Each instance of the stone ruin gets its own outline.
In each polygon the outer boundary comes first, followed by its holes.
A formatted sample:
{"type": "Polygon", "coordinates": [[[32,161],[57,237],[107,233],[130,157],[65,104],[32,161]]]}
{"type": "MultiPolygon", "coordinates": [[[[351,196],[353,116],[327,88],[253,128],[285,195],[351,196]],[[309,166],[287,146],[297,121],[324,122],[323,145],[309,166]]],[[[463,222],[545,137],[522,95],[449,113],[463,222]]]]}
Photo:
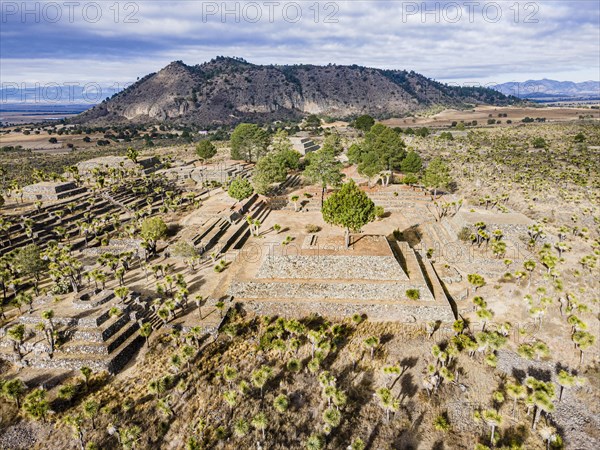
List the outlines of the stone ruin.
{"type": "Polygon", "coordinates": [[[78,187],[74,182],[47,182],[45,181],[23,187],[23,199],[31,201],[55,201],[74,196],[83,193],[87,189],[78,187]]]}
{"type": "MultiPolygon", "coordinates": [[[[439,320],[449,322],[455,319],[452,307],[432,266],[427,260],[421,260],[406,242],[390,243],[385,236],[361,235],[349,249],[345,249],[341,235],[335,237],[308,235],[301,247],[291,245],[274,247],[259,253],[260,260],[258,265],[244,264],[234,278],[229,288],[229,294],[247,310],[260,314],[299,317],[315,312],[332,317],[347,317],[356,313],[367,314],[372,321],[404,321],[409,322],[439,320]],[[407,290],[419,291],[419,299],[413,300],[408,298],[407,290]]],[[[253,253],[245,256],[256,258],[256,249],[247,249],[253,253]]],[[[243,250],[239,257],[245,258],[243,250]]]]}
{"type": "Polygon", "coordinates": [[[131,252],[134,258],[142,259],[146,259],[146,251],[143,245],[143,239],[116,238],[112,238],[106,246],[89,247],[81,250],[82,255],[88,259],[94,260],[99,256],[105,253],[108,253],[116,255],[126,252],[131,252]]]}
{"type": "Polygon", "coordinates": [[[123,156],[105,156],[80,162],[76,165],[80,174],[85,175],[90,174],[93,169],[103,169],[123,167],[125,169],[140,168],[147,174],[156,171],[160,165],[160,161],[155,157],[139,157],[136,164],[128,158],[123,156]]]}
{"type": "Polygon", "coordinates": [[[291,136],[290,140],[294,149],[303,155],[319,150],[320,146],[314,142],[311,138],[307,137],[297,136],[291,136]]]}
{"type": "MultiPolygon", "coordinates": [[[[149,313],[139,305],[137,300],[122,301],[115,296],[113,290],[103,290],[98,292],[87,290],[80,293],[70,302],[53,303],[51,296],[38,297],[34,303],[38,308],[31,313],[24,313],[16,321],[5,326],[3,331],[18,323],[26,324],[26,338],[21,346],[23,357],[19,364],[36,368],[76,370],[86,365],[96,371],[106,370],[114,374],[127,363],[144,342],[144,338],[138,334],[140,321],[149,313]],[[37,330],[36,325],[49,322],[42,318],[42,311],[52,309],[55,315],[52,321],[60,337],[54,352],[50,357],[50,346],[43,331],[37,330]],[[110,311],[114,307],[119,308],[120,314],[111,316],[110,311]]],[[[18,358],[13,349],[13,343],[5,336],[0,342],[0,358],[19,363],[18,358]]]]}
{"type": "Polygon", "coordinates": [[[223,184],[234,178],[239,177],[246,178],[250,176],[251,172],[251,167],[248,163],[224,163],[203,165],[199,167],[191,165],[185,165],[162,170],[158,173],[173,179],[177,179],[181,181],[192,180],[197,183],[204,184],[206,183],[215,182],[223,184]]]}

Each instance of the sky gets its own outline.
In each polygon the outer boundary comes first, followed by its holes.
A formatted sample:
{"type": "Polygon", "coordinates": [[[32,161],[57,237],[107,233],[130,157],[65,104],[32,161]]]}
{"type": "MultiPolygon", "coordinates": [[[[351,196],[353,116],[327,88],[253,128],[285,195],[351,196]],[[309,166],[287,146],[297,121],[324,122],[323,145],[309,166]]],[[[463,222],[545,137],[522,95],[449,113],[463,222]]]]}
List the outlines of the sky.
{"type": "Polygon", "coordinates": [[[547,0],[529,1],[362,1],[240,1],[236,2],[188,1],[82,1],[30,2],[2,0],[0,26],[0,82],[29,86],[49,83],[112,86],[127,84],[176,60],[192,65],[208,61],[218,55],[241,57],[255,64],[353,64],[381,68],[413,70],[440,81],[456,84],[488,84],[544,78],[575,81],[600,80],[600,1],[547,0]]]}

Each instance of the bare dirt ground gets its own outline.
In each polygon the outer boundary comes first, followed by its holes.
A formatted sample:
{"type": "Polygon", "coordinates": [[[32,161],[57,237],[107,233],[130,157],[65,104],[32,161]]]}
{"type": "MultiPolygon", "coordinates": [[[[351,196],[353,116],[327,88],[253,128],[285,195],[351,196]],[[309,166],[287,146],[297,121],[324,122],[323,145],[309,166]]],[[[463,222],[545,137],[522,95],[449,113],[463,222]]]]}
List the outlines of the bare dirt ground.
{"type": "Polygon", "coordinates": [[[455,121],[471,122],[476,119],[479,126],[485,126],[489,118],[498,119],[502,121],[502,125],[494,125],[494,127],[506,127],[513,126],[521,122],[525,117],[536,118],[540,118],[544,117],[549,122],[566,122],[576,120],[582,115],[585,116],[590,115],[596,119],[600,119],[600,111],[587,108],[541,107],[506,107],[478,106],[472,110],[456,110],[448,109],[429,117],[403,118],[390,118],[381,122],[391,127],[438,126],[449,126],[455,121]],[[506,124],[506,120],[512,120],[513,124],[506,124]],[[499,114],[507,114],[507,117],[499,117],[499,114]]]}

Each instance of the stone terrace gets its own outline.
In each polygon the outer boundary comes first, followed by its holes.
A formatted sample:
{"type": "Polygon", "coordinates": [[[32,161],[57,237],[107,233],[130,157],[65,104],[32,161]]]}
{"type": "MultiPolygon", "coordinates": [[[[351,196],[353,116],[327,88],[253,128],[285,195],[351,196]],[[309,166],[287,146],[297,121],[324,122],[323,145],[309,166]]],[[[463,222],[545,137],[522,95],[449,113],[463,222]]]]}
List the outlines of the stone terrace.
{"type": "MultiPolygon", "coordinates": [[[[127,363],[143,342],[143,338],[138,334],[139,322],[146,315],[145,311],[130,300],[123,302],[116,298],[112,290],[96,292],[86,291],[79,294],[71,301],[66,299],[58,303],[50,303],[41,298],[37,304],[43,307],[30,314],[26,313],[16,319],[27,326],[27,336],[21,348],[23,355],[22,364],[30,367],[52,369],[78,369],[85,365],[97,371],[105,370],[116,372],[127,363]],[[49,345],[42,332],[35,327],[40,323],[48,323],[41,316],[43,310],[51,308],[56,313],[52,321],[61,338],[62,344],[57,346],[51,359],[49,355],[49,345]],[[121,315],[113,316],[109,313],[112,307],[118,307],[121,315]]],[[[0,357],[13,361],[17,360],[9,340],[4,338],[0,343],[0,357]]]]}
{"type": "Polygon", "coordinates": [[[23,187],[23,199],[30,201],[35,201],[39,200],[46,201],[54,201],[74,196],[85,192],[86,188],[79,188],[74,182],[40,182],[35,184],[23,187]]]}
{"type": "Polygon", "coordinates": [[[79,162],[77,166],[79,173],[84,174],[90,173],[94,169],[99,168],[97,169],[117,168],[121,167],[128,169],[140,167],[147,173],[154,171],[160,165],[160,161],[154,157],[139,158],[137,164],[130,160],[129,158],[121,156],[106,156],[79,162]]]}
{"type": "Polygon", "coordinates": [[[366,313],[372,320],[387,321],[439,320],[452,321],[454,317],[451,307],[432,268],[420,263],[417,256],[407,244],[401,243],[393,250],[385,237],[365,235],[356,240],[349,249],[344,249],[342,236],[320,237],[322,244],[320,248],[274,247],[263,256],[258,268],[253,268],[248,265],[242,266],[229,287],[229,293],[247,309],[263,314],[278,314],[290,316],[298,316],[313,312],[342,317],[356,313],[366,313]],[[408,300],[406,292],[409,288],[417,290],[420,296],[418,300],[408,300]],[[394,251],[399,253],[399,260],[394,256],[394,251]]]}

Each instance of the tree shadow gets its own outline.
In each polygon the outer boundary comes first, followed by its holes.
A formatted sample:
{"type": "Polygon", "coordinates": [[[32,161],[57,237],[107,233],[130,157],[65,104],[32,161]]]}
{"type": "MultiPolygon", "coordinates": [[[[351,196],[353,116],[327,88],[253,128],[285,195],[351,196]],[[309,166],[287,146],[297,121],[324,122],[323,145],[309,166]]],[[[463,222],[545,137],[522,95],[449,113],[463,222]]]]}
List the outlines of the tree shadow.
{"type": "Polygon", "coordinates": [[[415,367],[419,359],[418,357],[404,357],[400,362],[401,371],[401,375],[402,375],[409,369],[415,367]]]}
{"type": "Polygon", "coordinates": [[[432,450],[445,450],[445,445],[443,440],[439,440],[435,442],[432,447],[432,450]]]}
{"type": "Polygon", "coordinates": [[[541,381],[548,382],[552,381],[552,374],[549,370],[545,370],[537,367],[529,366],[527,370],[528,375],[533,377],[541,381]]]}
{"type": "Polygon", "coordinates": [[[406,398],[410,398],[414,397],[417,393],[419,389],[418,385],[414,381],[414,377],[410,372],[401,377],[401,382],[400,401],[403,402],[406,398]]]}
{"type": "Polygon", "coordinates": [[[377,423],[369,435],[365,443],[365,448],[366,450],[370,450],[374,449],[373,444],[375,440],[379,433],[379,430],[381,426],[381,422],[377,422],[377,423]]]}
{"type": "Polygon", "coordinates": [[[522,383],[526,377],[527,375],[525,371],[524,370],[513,367],[512,372],[512,376],[520,382],[518,383],[522,383]]]}
{"type": "Polygon", "coordinates": [[[403,236],[405,241],[412,247],[416,246],[421,242],[422,238],[422,233],[418,225],[414,225],[402,231],[403,236]]]}

